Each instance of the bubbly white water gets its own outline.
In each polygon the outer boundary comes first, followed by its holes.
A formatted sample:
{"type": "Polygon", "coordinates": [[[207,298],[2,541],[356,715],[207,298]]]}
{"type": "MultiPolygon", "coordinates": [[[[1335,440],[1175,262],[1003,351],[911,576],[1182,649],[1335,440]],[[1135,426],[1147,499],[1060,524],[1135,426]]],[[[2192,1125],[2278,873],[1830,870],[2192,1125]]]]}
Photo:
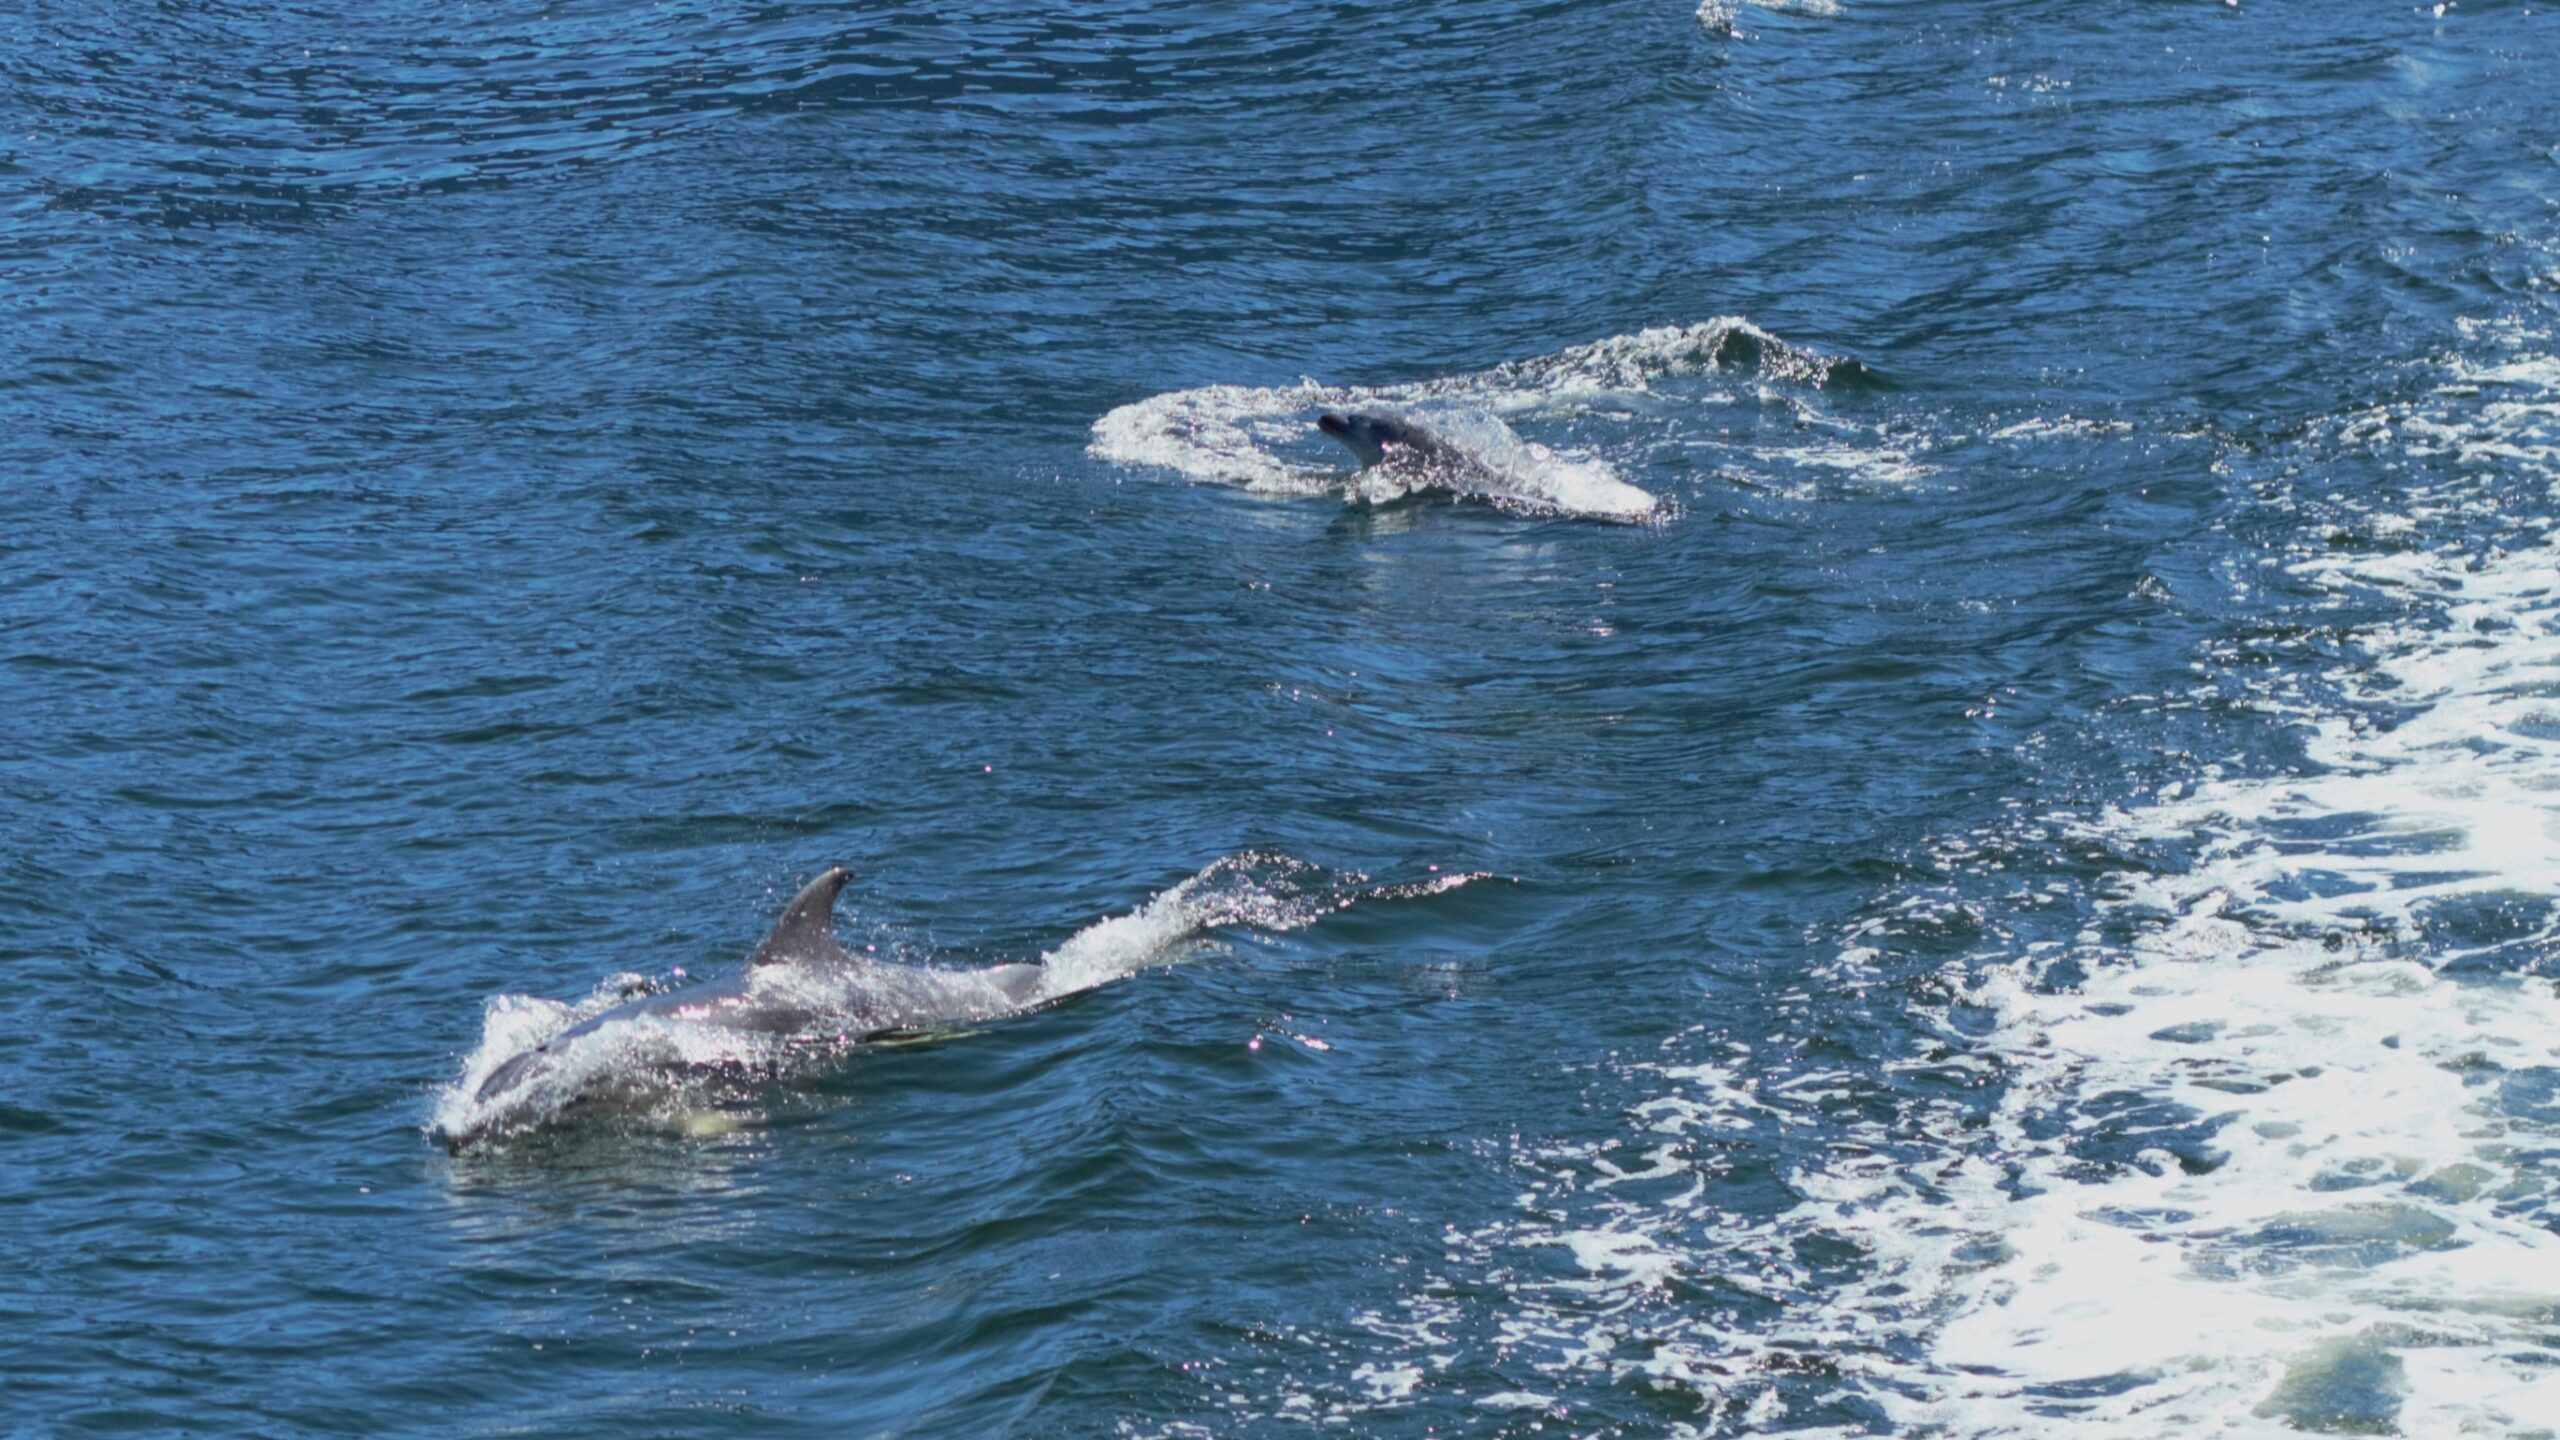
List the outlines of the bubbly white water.
{"type": "Polygon", "coordinates": [[[1326,409],[1400,409],[1418,412],[1482,463],[1483,498],[1528,512],[1612,520],[1642,520],[1661,514],[1658,498],[1623,479],[1604,457],[1565,455],[1514,434],[1508,420],[1561,414],[1611,398],[1641,395],[1663,378],[1747,363],[1770,379],[1819,386],[1837,362],[1793,347],[1737,316],[1688,325],[1652,328],[1477,372],[1381,387],[1327,386],[1308,379],[1295,386],[1264,388],[1217,385],[1162,394],[1116,408],[1095,421],[1089,453],[1107,462],[1167,469],[1192,480],[1281,495],[1341,494],[1371,502],[1395,498],[1349,478],[1348,456],[1314,429],[1315,415],[1326,409]]]}

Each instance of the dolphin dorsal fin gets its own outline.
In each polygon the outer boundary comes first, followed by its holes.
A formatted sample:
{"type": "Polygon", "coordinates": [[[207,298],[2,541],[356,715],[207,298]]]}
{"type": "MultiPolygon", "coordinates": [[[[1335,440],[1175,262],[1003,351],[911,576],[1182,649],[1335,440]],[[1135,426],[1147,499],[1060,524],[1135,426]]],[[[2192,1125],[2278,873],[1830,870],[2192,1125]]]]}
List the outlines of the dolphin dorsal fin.
{"type": "Polygon", "coordinates": [[[832,936],[832,910],[838,894],[851,877],[850,870],[838,865],[827,870],[800,890],[748,961],[751,968],[773,964],[846,959],[846,954],[832,936]]]}

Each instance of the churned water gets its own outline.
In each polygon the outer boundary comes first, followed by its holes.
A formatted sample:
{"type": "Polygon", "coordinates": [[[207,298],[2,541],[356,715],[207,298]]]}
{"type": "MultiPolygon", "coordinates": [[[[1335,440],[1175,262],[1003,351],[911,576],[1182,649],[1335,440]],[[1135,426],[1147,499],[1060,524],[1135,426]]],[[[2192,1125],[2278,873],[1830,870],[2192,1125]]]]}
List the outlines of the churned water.
{"type": "Polygon", "coordinates": [[[2560,39],[2541,4],[1748,2],[1213,5],[25,0],[0,36],[0,1434],[326,1436],[2553,1436],[2560,1425],[2560,39]],[[1050,967],[1032,1010],[885,1036],[614,1030],[532,1111],[474,1130],[484,1076],[633,994],[730,980],[803,878],[852,866],[835,933],[862,957],[1050,967]],[[1480,462],[1460,500],[1354,478],[1319,409],[1428,412],[1480,462]]]}

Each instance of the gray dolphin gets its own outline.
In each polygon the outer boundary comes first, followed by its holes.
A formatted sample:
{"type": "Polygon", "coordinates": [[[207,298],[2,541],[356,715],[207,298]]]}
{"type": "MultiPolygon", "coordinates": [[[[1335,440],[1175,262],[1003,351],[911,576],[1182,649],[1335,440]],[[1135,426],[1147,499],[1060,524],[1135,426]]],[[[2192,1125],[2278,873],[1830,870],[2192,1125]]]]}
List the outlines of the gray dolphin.
{"type": "Polygon", "coordinates": [[[1655,496],[1620,479],[1604,461],[1563,458],[1523,442],[1497,415],[1455,412],[1423,418],[1389,409],[1320,412],[1317,427],[1352,451],[1363,467],[1349,488],[1352,497],[1380,503],[1427,491],[1478,499],[1503,507],[1624,521],[1643,519],[1660,513],[1655,496]]]}
{"type": "Polygon", "coordinates": [[[498,1065],[473,1096],[479,1114],[472,1132],[447,1137],[459,1144],[515,1112],[511,1104],[563,1066],[566,1051],[587,1037],[650,1018],[779,1038],[819,1033],[860,1038],[948,1023],[978,1021],[1019,1012],[1043,1001],[1044,967],[1034,964],[1008,964],[973,970],[950,970],[889,962],[847,952],[832,936],[832,907],[852,873],[841,866],[829,869],[801,889],[734,979],[644,996],[594,1015],[498,1065]]]}

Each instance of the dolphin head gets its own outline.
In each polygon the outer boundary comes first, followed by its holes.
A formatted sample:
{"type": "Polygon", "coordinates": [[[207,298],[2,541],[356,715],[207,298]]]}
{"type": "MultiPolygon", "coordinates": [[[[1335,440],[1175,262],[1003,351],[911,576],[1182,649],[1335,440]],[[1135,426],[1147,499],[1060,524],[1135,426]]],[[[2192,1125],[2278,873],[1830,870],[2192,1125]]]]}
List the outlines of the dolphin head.
{"type": "MultiPolygon", "coordinates": [[[[652,1013],[680,1014],[688,1008],[742,993],[743,982],[737,985],[719,983],[660,995],[652,985],[626,994],[623,1003],[581,1021],[496,1065],[473,1094],[472,1103],[486,1112],[471,1129],[446,1136],[456,1146],[494,1129],[501,1118],[513,1121],[520,1099],[562,1069],[573,1042],[652,1013]]],[[[749,975],[765,967],[848,965],[854,962],[832,936],[832,911],[838,896],[853,875],[847,868],[831,866],[801,889],[749,959],[749,975]]]]}
{"type": "Polygon", "coordinates": [[[1350,449],[1364,468],[1382,463],[1387,445],[1410,445],[1415,443],[1412,426],[1396,417],[1375,412],[1326,412],[1320,414],[1317,420],[1318,428],[1350,449]]]}

